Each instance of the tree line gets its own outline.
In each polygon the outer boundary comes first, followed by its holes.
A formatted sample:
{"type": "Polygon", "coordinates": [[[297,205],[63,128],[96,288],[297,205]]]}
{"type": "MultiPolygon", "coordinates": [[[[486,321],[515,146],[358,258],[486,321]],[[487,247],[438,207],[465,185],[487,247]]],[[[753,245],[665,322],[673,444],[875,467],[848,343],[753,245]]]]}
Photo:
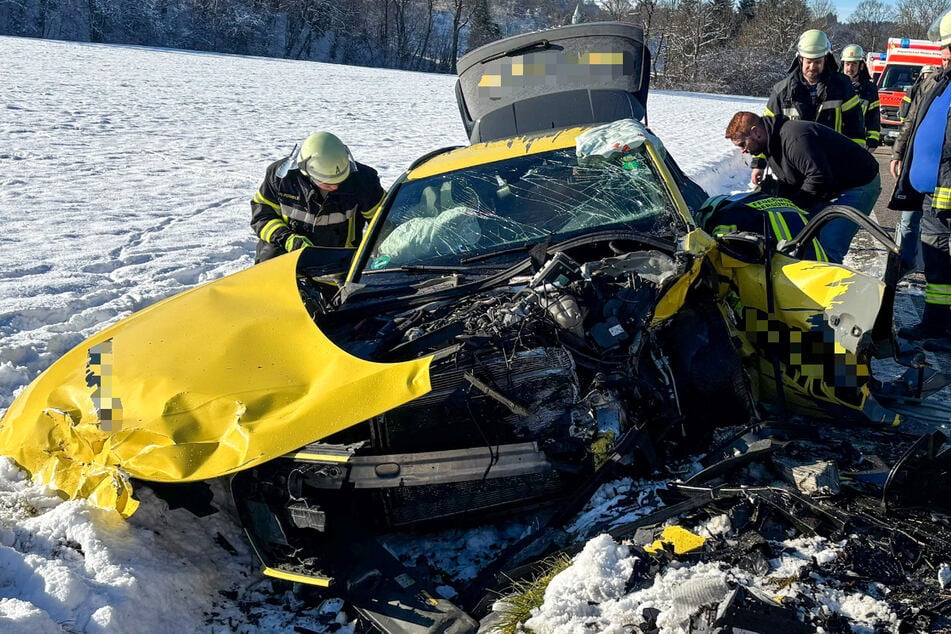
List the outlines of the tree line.
{"type": "Polygon", "coordinates": [[[849,16],[838,16],[829,0],[501,0],[0,0],[0,34],[5,35],[164,47],[331,62],[433,72],[455,73],[455,61],[468,50],[502,37],[579,21],[622,20],[642,24],[651,50],[654,85],[662,88],[761,96],[787,72],[799,34],[812,27],[828,33],[836,52],[849,43],[858,43],[868,51],[883,51],[888,37],[925,38],[930,23],[951,6],[951,0],[898,0],[893,6],[882,0],[863,0],[849,16]]]}

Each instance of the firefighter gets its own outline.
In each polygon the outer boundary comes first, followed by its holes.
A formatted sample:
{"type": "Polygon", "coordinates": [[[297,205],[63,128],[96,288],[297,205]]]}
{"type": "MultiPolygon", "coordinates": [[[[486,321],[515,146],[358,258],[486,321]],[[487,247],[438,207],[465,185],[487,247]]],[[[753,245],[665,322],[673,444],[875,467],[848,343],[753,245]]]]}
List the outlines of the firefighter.
{"type": "MultiPolygon", "coordinates": [[[[910,127],[895,189],[889,204],[890,208],[903,211],[922,210],[921,243],[925,269],[926,288],[924,309],[920,323],[899,329],[898,335],[906,339],[923,341],[926,349],[951,351],[951,230],[951,104],[951,71],[945,61],[944,68],[921,98],[910,127]]],[[[951,10],[942,15],[929,35],[940,43],[942,60],[951,60],[951,10]]]]}
{"type": "MultiPolygon", "coordinates": [[[[832,204],[850,206],[868,217],[881,191],[878,161],[861,146],[826,126],[810,121],[792,120],[781,114],[760,117],[750,112],[737,112],[730,122],[724,135],[745,153],[765,156],[779,185],[778,194],[791,200],[811,217],[832,204]]],[[[819,241],[829,261],[842,263],[858,226],[846,219],[837,218],[828,222],[820,231],[819,241]]]]}
{"type": "Polygon", "coordinates": [[[853,88],[860,101],[860,106],[864,115],[864,122],[866,133],[866,147],[871,152],[880,145],[881,139],[880,106],[877,86],[871,80],[865,60],[865,53],[862,47],[856,44],[851,44],[842,49],[841,60],[844,74],[851,80],[853,88]]]}
{"type": "MultiPolygon", "coordinates": [[[[862,146],[866,146],[866,131],[859,98],[847,77],[838,72],[838,65],[831,51],[831,44],[826,34],[819,30],[813,29],[802,33],[797,44],[797,55],[786,77],[773,85],[764,116],[771,117],[781,114],[789,118],[816,122],[825,125],[846,136],[862,146]]],[[[751,184],[757,185],[761,183],[767,162],[764,157],[754,157],[752,164],[751,184]]]]}
{"type": "MultiPolygon", "coordinates": [[[[923,97],[935,84],[939,78],[938,67],[927,65],[923,66],[915,83],[903,99],[899,111],[899,116],[902,121],[902,127],[894,143],[889,167],[893,177],[897,178],[900,173],[910,130],[914,122],[923,97]]],[[[900,248],[900,257],[903,274],[914,272],[917,268],[920,235],[921,209],[902,211],[900,219],[896,226],[895,239],[900,248]]],[[[945,65],[948,60],[942,60],[945,65]]]]}
{"type": "Polygon", "coordinates": [[[251,201],[252,214],[251,225],[259,239],[256,249],[255,264],[306,246],[355,247],[359,242],[364,226],[373,216],[385,193],[375,170],[354,160],[349,150],[338,137],[328,132],[317,132],[307,137],[301,146],[296,167],[286,170],[286,158],[270,164],[263,183],[251,201]]]}

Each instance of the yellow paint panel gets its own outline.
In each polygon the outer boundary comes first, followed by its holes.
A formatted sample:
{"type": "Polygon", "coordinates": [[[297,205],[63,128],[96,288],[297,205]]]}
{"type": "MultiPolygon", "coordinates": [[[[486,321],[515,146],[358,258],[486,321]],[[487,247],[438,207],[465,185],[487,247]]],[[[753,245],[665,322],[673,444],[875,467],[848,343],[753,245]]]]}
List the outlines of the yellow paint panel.
{"type": "Polygon", "coordinates": [[[658,300],[652,321],[652,325],[657,324],[671,317],[681,309],[685,301],[688,292],[701,271],[703,260],[703,255],[716,244],[706,233],[699,229],[695,229],[684,238],[685,250],[697,256],[693,261],[689,270],[680,276],[676,280],[664,293],[658,300]]]}
{"type": "Polygon", "coordinates": [[[660,536],[662,537],[643,549],[647,552],[653,553],[664,549],[667,544],[673,546],[674,553],[679,555],[691,552],[700,548],[705,544],[706,538],[695,534],[679,526],[674,525],[665,527],[660,536]]]}
{"type": "Polygon", "coordinates": [[[296,265],[300,250],[164,300],[104,330],[64,355],[18,396],[0,421],[0,451],[68,498],[87,497],[95,504],[129,515],[136,509],[127,476],[162,482],[194,481],[229,474],[273,459],[428,393],[430,357],[403,363],[383,364],[358,359],[336,347],[312,322],[297,291],[296,265]],[[98,409],[93,394],[104,396],[95,376],[111,369],[109,402],[100,398],[98,409]],[[97,365],[105,343],[111,343],[111,366],[97,365]],[[121,410],[105,411],[102,403],[121,403],[121,410]]]}
{"type": "Polygon", "coordinates": [[[266,576],[292,582],[321,587],[329,587],[333,578],[311,576],[286,572],[272,568],[267,567],[261,572],[266,576]]]}
{"type": "Polygon", "coordinates": [[[583,63],[587,63],[591,65],[623,65],[623,54],[619,52],[607,53],[600,53],[592,52],[581,58],[583,63]]]}
{"type": "Polygon", "coordinates": [[[585,128],[572,128],[548,135],[531,137],[526,136],[492,142],[480,143],[435,156],[407,174],[407,180],[416,180],[461,169],[495,162],[507,159],[561,149],[574,146],[576,136],[582,132],[585,128]]]}

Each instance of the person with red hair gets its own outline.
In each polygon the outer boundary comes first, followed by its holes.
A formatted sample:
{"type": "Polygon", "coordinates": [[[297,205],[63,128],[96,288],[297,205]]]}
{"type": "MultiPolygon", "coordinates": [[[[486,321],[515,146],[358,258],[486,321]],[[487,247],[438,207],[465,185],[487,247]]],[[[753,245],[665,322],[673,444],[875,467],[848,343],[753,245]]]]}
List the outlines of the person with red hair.
{"type": "MultiPolygon", "coordinates": [[[[753,156],[764,155],[776,180],[777,193],[789,199],[811,216],[833,204],[853,207],[865,215],[869,215],[881,191],[881,183],[878,162],[864,147],[824,125],[804,120],[792,120],[780,114],[770,117],[762,117],[751,112],[742,111],[736,113],[728,124],[725,136],[744,153],[753,156]]],[[[830,221],[820,230],[819,241],[830,262],[842,263],[858,227],[847,219],[838,218],[830,221]]]]}

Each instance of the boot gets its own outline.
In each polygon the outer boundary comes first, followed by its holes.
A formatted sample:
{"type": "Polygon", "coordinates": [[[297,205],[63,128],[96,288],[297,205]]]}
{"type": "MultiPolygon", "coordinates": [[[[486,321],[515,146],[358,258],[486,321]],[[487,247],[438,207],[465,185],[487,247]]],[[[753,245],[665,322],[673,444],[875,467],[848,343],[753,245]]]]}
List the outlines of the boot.
{"type": "Polygon", "coordinates": [[[899,337],[912,341],[941,338],[948,337],[947,329],[951,323],[951,309],[945,305],[932,304],[926,303],[921,322],[915,325],[900,328],[897,333],[899,337]]]}

